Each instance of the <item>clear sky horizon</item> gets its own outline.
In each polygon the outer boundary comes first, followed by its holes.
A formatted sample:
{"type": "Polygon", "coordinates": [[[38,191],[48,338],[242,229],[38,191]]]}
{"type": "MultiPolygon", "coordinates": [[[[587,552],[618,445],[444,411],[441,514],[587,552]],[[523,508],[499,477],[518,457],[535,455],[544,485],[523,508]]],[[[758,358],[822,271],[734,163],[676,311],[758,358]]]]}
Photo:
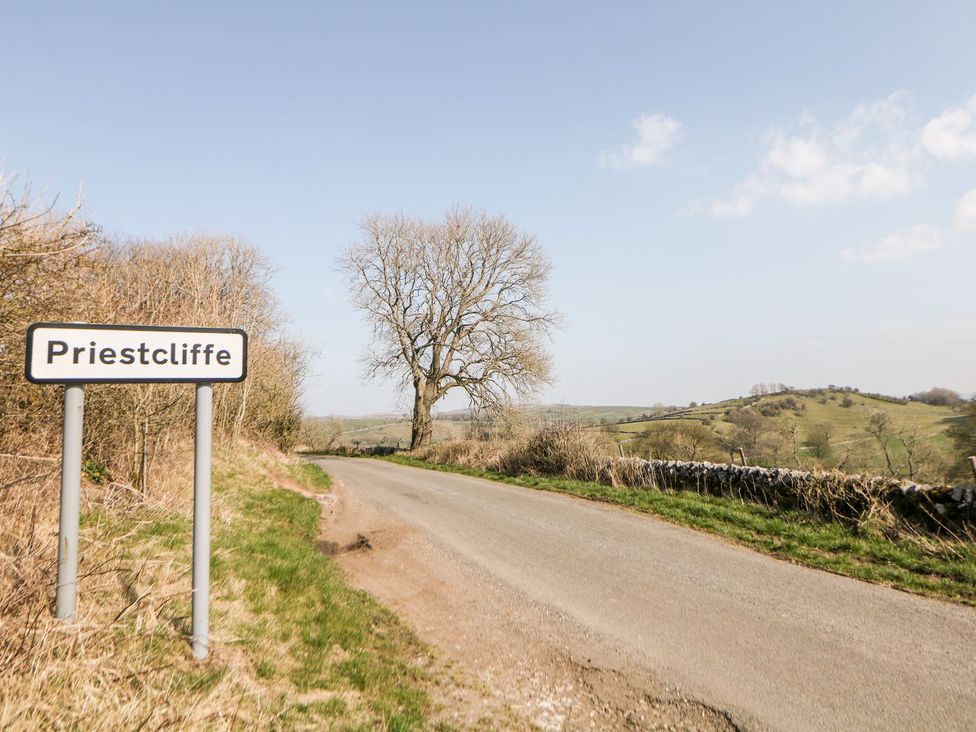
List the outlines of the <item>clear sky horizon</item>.
{"type": "Polygon", "coordinates": [[[976,308],[970,282],[976,265],[976,5],[970,2],[908,3],[389,3],[85,3],[6,4],[2,16],[7,71],[0,117],[0,172],[70,201],[82,185],[86,213],[110,234],[153,239],[193,231],[230,233],[263,250],[280,268],[274,285],[294,332],[316,351],[304,402],[312,414],[365,414],[402,408],[393,384],[363,384],[358,361],[370,334],[350,305],[334,257],[357,238],[357,220],[376,211],[436,217],[455,204],[501,213],[539,238],[552,260],[551,300],[568,322],[552,339],[556,383],[539,397],[542,402],[639,405],[712,401],[742,394],[758,381],[802,387],[837,384],[902,395],[937,385],[976,393],[976,308]]]}

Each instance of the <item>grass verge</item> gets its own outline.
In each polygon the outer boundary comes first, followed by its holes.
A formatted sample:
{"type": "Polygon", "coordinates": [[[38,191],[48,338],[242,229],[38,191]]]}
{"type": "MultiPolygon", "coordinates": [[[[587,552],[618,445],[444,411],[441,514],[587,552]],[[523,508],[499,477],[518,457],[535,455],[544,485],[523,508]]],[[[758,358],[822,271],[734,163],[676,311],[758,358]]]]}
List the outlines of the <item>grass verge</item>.
{"type": "MultiPolygon", "coordinates": [[[[365,594],[348,588],[333,560],[315,549],[320,517],[320,507],[316,501],[269,485],[248,485],[246,475],[234,470],[217,476],[216,491],[225,491],[238,519],[217,534],[215,580],[227,589],[231,587],[244,600],[248,612],[233,625],[254,666],[256,676],[271,684],[284,682],[282,721],[304,724],[340,720],[397,731],[424,727],[431,704],[425,692],[427,652],[394,615],[365,594]]],[[[303,463],[294,467],[306,486],[323,490],[331,484],[328,475],[316,465],[303,463]]]]}
{"type": "Polygon", "coordinates": [[[323,493],[329,490],[332,485],[331,477],[318,464],[303,460],[289,465],[289,476],[305,488],[314,492],[319,492],[323,493]]]}
{"type": "MultiPolygon", "coordinates": [[[[24,491],[19,503],[4,502],[0,535],[0,568],[16,570],[19,581],[0,583],[0,729],[276,729],[391,730],[440,729],[428,691],[444,681],[433,667],[429,650],[389,611],[366,594],[348,587],[335,561],[316,549],[321,504],[279,484],[320,492],[329,489],[329,476],[316,465],[242,446],[217,450],[213,480],[210,632],[212,656],[200,663],[190,655],[191,460],[147,501],[133,493],[86,485],[80,548],[79,613],[75,623],[63,625],[51,616],[53,549],[47,528],[30,545],[20,536],[31,538],[32,522],[20,529],[11,522],[25,514],[23,504],[39,494],[24,491]]],[[[25,513],[56,516],[56,504],[48,501],[25,513]]]]}
{"type": "Polygon", "coordinates": [[[690,491],[664,492],[652,489],[615,488],[603,484],[540,476],[511,476],[484,470],[429,462],[403,455],[379,458],[400,464],[479,477],[523,487],[569,494],[586,499],[615,504],[659,516],[674,523],[704,531],[785,560],[902,590],[976,606],[976,546],[966,541],[936,541],[926,538],[893,541],[883,536],[862,533],[842,524],[795,511],[787,511],[730,498],[703,495],[690,491]]]}

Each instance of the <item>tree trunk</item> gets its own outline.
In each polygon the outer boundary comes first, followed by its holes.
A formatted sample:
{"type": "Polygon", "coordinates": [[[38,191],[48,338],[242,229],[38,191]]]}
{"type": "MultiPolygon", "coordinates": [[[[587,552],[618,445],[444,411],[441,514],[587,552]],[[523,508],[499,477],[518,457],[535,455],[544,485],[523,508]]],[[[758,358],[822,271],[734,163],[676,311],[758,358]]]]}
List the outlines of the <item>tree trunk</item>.
{"type": "Polygon", "coordinates": [[[433,395],[432,390],[427,388],[427,383],[415,383],[415,400],[413,412],[410,450],[414,450],[429,445],[432,437],[432,417],[431,412],[433,404],[433,395]]]}

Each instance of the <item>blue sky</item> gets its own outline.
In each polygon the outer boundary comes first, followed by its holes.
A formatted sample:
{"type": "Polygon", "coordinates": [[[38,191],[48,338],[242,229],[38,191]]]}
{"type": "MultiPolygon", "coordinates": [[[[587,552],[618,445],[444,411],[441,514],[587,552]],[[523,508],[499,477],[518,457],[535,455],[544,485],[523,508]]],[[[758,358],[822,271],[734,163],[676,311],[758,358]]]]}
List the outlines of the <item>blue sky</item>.
{"type": "Polygon", "coordinates": [[[456,203],[500,212],[539,237],[553,259],[552,300],[568,320],[552,341],[557,381],[541,400],[585,404],[687,403],[738,395],[760,380],[812,387],[832,383],[900,394],[938,385],[976,392],[976,308],[971,281],[976,268],[976,192],[976,130],[976,3],[796,3],[281,3],[36,3],[7,4],[0,16],[6,71],[0,111],[0,171],[70,200],[81,184],[87,212],[110,233],[150,238],[195,231],[232,233],[264,250],[280,267],[275,287],[297,333],[317,351],[305,402],[316,414],[382,412],[399,406],[393,386],[360,382],[358,359],[369,333],[348,305],[334,256],[357,237],[356,221],[365,213],[401,211],[432,218],[456,203]]]}

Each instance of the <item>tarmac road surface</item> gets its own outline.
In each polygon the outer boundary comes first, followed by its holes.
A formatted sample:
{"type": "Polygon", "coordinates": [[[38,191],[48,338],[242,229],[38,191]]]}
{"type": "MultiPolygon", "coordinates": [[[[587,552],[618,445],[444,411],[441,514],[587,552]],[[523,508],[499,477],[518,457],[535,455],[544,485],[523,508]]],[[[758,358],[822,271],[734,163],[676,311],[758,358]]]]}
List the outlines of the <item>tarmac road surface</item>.
{"type": "MultiPolygon", "coordinates": [[[[349,495],[429,538],[439,555],[455,555],[521,596],[567,617],[610,646],[626,649],[631,660],[708,705],[728,713],[735,723],[746,728],[794,730],[953,730],[976,729],[976,611],[776,560],[713,537],[615,507],[469,477],[402,466],[374,459],[328,459],[319,461],[349,495]]],[[[478,590],[458,586],[459,595],[478,590]]]]}

